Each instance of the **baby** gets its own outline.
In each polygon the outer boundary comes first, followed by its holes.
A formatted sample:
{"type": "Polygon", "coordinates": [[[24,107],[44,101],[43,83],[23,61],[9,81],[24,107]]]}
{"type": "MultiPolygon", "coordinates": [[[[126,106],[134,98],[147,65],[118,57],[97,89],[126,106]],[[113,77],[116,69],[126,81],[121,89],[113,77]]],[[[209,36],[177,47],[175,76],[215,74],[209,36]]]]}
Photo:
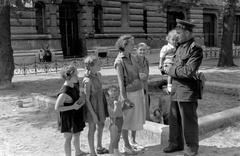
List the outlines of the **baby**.
{"type": "MultiPolygon", "coordinates": [[[[166,37],[166,39],[168,42],[168,44],[163,46],[160,52],[159,69],[161,72],[163,68],[163,67],[168,64],[173,64],[173,59],[175,55],[176,47],[178,43],[176,30],[174,29],[170,31],[166,37]]],[[[169,94],[171,91],[172,82],[172,78],[169,76],[168,76],[167,93],[169,94]]]]}

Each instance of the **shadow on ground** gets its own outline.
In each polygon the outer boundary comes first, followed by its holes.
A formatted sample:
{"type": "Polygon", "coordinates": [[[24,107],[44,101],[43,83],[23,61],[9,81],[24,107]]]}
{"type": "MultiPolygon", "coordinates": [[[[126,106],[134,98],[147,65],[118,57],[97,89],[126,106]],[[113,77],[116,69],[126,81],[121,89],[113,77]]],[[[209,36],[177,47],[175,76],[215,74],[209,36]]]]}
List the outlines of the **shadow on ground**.
{"type": "MultiPolygon", "coordinates": [[[[200,145],[199,150],[198,156],[240,156],[240,154],[239,152],[235,152],[239,150],[240,149],[236,147],[226,148],[220,148],[213,146],[208,146],[200,145]],[[232,154],[229,154],[230,153],[232,154]]],[[[142,154],[137,154],[140,156],[147,156],[145,155],[154,156],[160,156],[158,155],[165,156],[183,156],[183,151],[171,153],[167,154],[168,153],[163,153],[163,149],[168,146],[166,145],[156,145],[152,146],[148,146],[146,148],[148,149],[142,154]]]]}

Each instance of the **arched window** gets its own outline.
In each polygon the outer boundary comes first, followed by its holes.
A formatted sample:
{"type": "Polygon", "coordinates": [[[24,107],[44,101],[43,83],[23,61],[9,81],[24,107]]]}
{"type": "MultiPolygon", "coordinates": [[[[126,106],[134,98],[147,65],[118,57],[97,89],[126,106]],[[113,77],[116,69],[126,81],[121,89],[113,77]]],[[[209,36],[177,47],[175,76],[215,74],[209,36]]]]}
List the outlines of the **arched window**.
{"type": "Polygon", "coordinates": [[[36,22],[36,26],[37,34],[45,34],[45,6],[43,2],[42,2],[39,1],[35,3],[35,10],[36,22]]]}
{"type": "Polygon", "coordinates": [[[102,12],[102,6],[100,5],[95,5],[94,8],[94,24],[95,22],[94,27],[95,33],[100,34],[102,33],[102,16],[103,12],[102,14],[103,10],[102,12]]]}

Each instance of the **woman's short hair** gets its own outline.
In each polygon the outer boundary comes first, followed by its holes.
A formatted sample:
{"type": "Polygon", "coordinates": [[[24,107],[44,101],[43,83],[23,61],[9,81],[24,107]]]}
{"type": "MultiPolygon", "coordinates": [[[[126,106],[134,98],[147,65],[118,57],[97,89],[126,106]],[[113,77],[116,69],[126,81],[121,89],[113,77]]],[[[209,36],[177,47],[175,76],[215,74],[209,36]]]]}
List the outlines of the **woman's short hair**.
{"type": "Polygon", "coordinates": [[[147,50],[148,47],[146,43],[142,42],[137,45],[137,49],[141,47],[145,47],[147,50]]]}
{"type": "Polygon", "coordinates": [[[77,72],[77,68],[75,66],[71,65],[67,66],[63,67],[63,68],[60,74],[61,74],[61,77],[65,80],[70,80],[75,73],[77,72]]]}
{"type": "Polygon", "coordinates": [[[88,70],[90,70],[90,67],[94,66],[97,61],[99,60],[98,56],[94,55],[91,55],[87,56],[84,60],[85,68],[88,70]]]}
{"type": "Polygon", "coordinates": [[[117,49],[121,50],[119,51],[124,51],[126,46],[128,45],[129,39],[132,39],[134,37],[132,35],[128,34],[124,35],[123,35],[119,37],[115,45],[117,49]]]}

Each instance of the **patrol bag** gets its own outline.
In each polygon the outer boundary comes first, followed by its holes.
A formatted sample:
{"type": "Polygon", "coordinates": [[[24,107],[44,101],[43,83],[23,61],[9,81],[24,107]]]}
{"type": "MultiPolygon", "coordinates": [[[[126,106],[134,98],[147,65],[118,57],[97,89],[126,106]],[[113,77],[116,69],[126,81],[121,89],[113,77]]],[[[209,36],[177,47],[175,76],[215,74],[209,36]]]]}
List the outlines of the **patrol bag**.
{"type": "Polygon", "coordinates": [[[206,79],[204,73],[197,71],[195,76],[194,77],[195,80],[197,80],[198,88],[198,99],[202,99],[205,86],[206,79]]]}

